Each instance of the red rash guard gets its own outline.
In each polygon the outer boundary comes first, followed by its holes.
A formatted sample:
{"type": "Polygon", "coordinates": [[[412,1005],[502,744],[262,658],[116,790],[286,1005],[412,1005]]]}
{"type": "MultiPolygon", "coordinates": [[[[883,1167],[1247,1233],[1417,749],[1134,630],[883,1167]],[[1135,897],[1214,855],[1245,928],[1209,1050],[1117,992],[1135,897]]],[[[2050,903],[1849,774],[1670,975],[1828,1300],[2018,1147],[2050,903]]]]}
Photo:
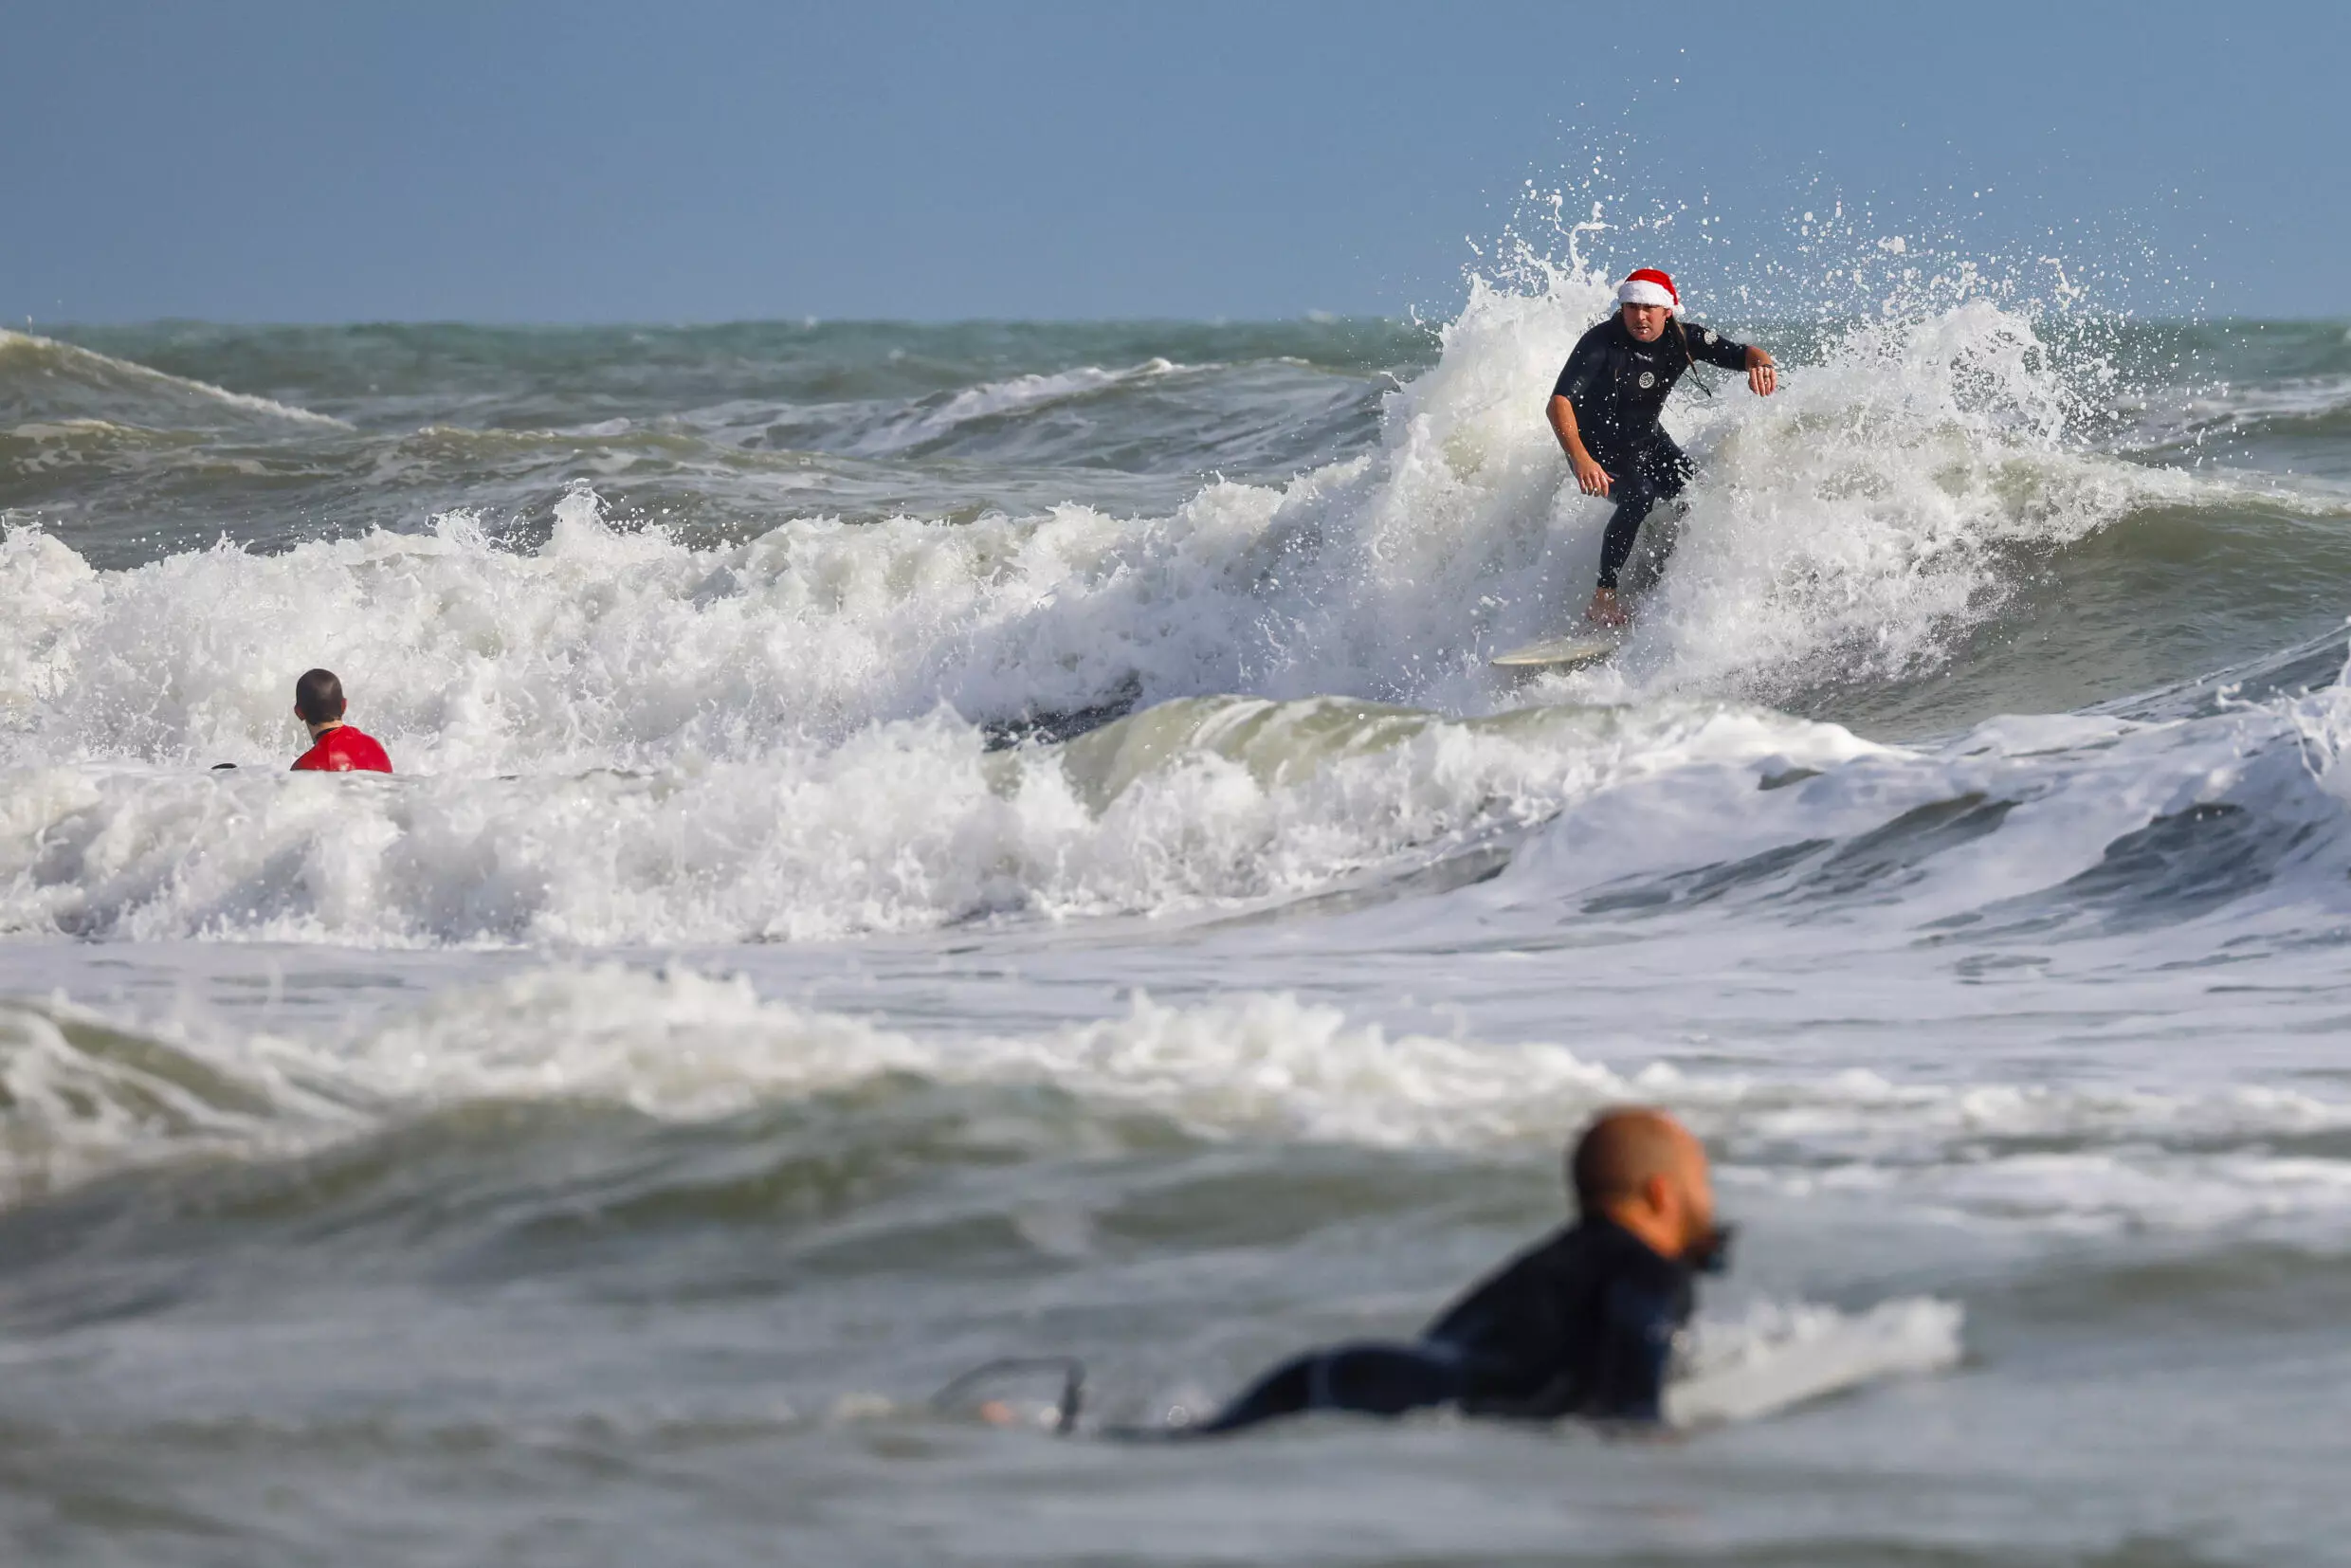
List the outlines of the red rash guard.
{"type": "Polygon", "coordinates": [[[293,763],[293,771],[324,771],[331,772],[366,771],[392,773],[390,758],[378,741],[346,723],[322,733],[312,747],[293,763]]]}

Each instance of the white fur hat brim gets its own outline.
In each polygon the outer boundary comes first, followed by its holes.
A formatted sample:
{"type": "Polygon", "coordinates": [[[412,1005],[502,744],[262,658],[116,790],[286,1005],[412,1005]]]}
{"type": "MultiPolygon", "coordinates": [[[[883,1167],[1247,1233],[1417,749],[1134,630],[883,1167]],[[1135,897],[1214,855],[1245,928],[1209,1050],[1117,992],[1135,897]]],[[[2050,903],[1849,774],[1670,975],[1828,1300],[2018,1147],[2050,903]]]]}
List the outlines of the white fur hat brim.
{"type": "Polygon", "coordinates": [[[1681,307],[1673,294],[1661,284],[1649,280],[1628,280],[1620,284],[1616,292],[1616,299],[1621,303],[1662,306],[1678,315],[1681,307]]]}

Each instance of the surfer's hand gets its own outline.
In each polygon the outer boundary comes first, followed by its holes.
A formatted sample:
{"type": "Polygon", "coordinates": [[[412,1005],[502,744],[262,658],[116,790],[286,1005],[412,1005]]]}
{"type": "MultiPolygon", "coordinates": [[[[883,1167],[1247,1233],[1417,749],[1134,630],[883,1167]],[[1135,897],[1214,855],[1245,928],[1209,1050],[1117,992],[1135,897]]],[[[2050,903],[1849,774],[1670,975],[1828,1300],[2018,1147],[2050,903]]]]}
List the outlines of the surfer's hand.
{"type": "Polygon", "coordinates": [[[1759,396],[1771,396],[1777,389],[1777,374],[1775,362],[1767,351],[1751,346],[1746,349],[1747,377],[1751,390],[1759,396]]]}
{"type": "Polygon", "coordinates": [[[1571,460],[1579,487],[1584,494],[1599,497],[1610,496],[1613,483],[1610,475],[1593,459],[1587,455],[1578,456],[1571,455],[1571,460]]]}

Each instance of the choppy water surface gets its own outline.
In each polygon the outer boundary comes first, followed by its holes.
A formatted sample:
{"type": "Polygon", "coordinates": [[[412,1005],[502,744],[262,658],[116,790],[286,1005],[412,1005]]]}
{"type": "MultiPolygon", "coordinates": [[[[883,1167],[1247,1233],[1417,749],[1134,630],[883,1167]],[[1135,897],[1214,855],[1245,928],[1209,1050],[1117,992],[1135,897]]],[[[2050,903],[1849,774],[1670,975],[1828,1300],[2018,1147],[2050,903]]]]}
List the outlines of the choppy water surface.
{"type": "Polygon", "coordinates": [[[27,1562],[2277,1563],[2342,1560],[2341,1413],[2351,1386],[2351,851],[2342,620],[2351,607],[2351,341],[2340,324],[2070,324],[1958,296],[1855,322],[1718,322],[1788,349],[1783,396],[1681,393],[1668,420],[1702,462],[1675,554],[1613,668],[1511,685],[1484,659],[1557,626],[1588,590],[1606,506],[1578,497],[1540,417],[1551,375],[1606,296],[1564,273],[1473,296],[1449,324],[142,328],[0,337],[0,1530],[27,1562]],[[1304,1340],[1412,1329],[1464,1281],[1558,1217],[1557,1147],[1593,1107],[1633,1097],[1674,1106],[1709,1139],[1748,1242],[1701,1323],[1718,1353],[1873,1322],[1960,1365],[1666,1446],[1444,1424],[1321,1424],[1197,1449],[1062,1443],[927,1413],[928,1392],[992,1356],[1079,1353],[1110,1419],[1197,1403],[1304,1340]],[[334,666],[397,776],[290,777],[292,679],[334,666]]]}

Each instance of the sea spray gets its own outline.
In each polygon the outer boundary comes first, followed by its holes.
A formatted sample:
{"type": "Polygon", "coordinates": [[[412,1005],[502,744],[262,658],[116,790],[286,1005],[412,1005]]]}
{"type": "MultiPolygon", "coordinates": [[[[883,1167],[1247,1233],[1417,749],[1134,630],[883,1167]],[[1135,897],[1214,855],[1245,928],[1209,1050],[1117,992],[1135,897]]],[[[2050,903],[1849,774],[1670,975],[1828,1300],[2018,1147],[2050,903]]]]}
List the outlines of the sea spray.
{"type": "MultiPolygon", "coordinates": [[[[1492,647],[1558,628],[1581,601],[1607,506],[1576,494],[1540,417],[1541,392],[1576,334],[1606,308],[1597,279],[1560,274],[1539,295],[1478,285],[1430,371],[1390,397],[1379,448],[1273,485],[1212,482],[1167,516],[1124,518],[1084,504],[954,520],[783,516],[741,544],[700,548],[652,523],[616,520],[583,482],[557,502],[543,543],[514,549],[475,511],[445,511],[430,536],[379,533],[278,552],[203,551],[97,574],[16,528],[0,565],[10,598],[37,608],[0,633],[9,755],[210,761],[279,741],[284,672],[330,661],[399,754],[440,772],[650,765],[834,744],[865,723],[917,718],[940,701],[978,722],[1107,709],[1225,692],[1290,699],[1331,693],[1473,713],[1508,700],[1483,665],[1492,647]]],[[[1960,630],[1999,611],[2015,556],[2057,551],[2152,504],[2219,503],[2232,486],[2124,465],[2068,437],[2065,387],[2027,321],[1977,301],[1914,322],[1870,325],[1791,376],[1771,405],[1738,392],[1668,416],[1701,459],[1676,566],[1659,589],[1613,684],[1570,687],[1615,696],[1649,690],[1766,696],[1832,666],[1848,681],[1894,682],[1935,667],[1960,630]]]]}

